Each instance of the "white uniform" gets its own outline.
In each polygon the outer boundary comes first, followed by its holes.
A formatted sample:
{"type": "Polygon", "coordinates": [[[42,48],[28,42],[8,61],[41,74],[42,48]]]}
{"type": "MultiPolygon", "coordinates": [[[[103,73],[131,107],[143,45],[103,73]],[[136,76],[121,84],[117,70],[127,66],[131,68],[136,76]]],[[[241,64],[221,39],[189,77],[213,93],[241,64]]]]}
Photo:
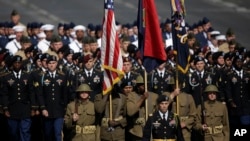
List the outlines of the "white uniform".
{"type": "Polygon", "coordinates": [[[74,52],[75,53],[81,52],[80,53],[82,52],[82,48],[83,44],[78,42],[79,41],[75,40],[69,44],[69,48],[73,50],[74,52]]]}
{"type": "Polygon", "coordinates": [[[38,45],[38,49],[42,51],[42,53],[46,53],[44,52],[48,51],[49,45],[50,47],[50,42],[45,39],[42,39],[42,40],[38,42],[37,47],[38,45]]]}
{"type": "Polygon", "coordinates": [[[21,45],[20,42],[19,42],[15,39],[13,39],[13,40],[7,43],[5,47],[9,52],[10,53],[13,55],[19,50],[21,49],[21,45]]]}

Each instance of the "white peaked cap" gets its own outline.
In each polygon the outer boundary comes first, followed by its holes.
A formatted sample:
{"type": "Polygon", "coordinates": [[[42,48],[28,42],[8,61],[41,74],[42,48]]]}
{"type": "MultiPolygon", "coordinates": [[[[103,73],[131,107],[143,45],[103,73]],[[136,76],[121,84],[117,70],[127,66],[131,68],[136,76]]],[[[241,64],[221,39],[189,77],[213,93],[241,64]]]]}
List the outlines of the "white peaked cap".
{"type": "Polygon", "coordinates": [[[226,36],[224,35],[218,35],[217,37],[216,35],[216,40],[226,40],[226,36]]]}
{"type": "Polygon", "coordinates": [[[15,32],[23,32],[25,29],[25,27],[21,25],[17,25],[12,28],[15,32]]]}
{"type": "Polygon", "coordinates": [[[48,24],[43,25],[41,26],[41,30],[47,31],[54,30],[54,25],[48,24]]]}
{"type": "Polygon", "coordinates": [[[79,30],[86,31],[86,27],[82,25],[78,25],[73,28],[75,32],[76,31],[79,30]]]}

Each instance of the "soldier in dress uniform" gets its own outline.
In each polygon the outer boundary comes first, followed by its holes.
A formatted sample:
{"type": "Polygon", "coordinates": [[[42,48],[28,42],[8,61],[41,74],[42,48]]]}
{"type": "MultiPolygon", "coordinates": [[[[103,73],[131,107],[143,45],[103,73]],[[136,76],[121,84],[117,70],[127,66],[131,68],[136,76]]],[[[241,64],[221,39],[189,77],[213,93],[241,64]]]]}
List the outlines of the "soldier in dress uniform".
{"type": "Polygon", "coordinates": [[[28,74],[21,70],[22,62],[22,57],[17,55],[12,58],[12,62],[13,70],[9,73],[4,76],[3,75],[2,85],[3,107],[4,113],[7,118],[9,128],[8,129],[11,141],[30,141],[31,134],[30,136],[31,117],[34,115],[34,109],[36,108],[35,99],[35,95],[32,88],[32,83],[28,74]]]}
{"type": "Polygon", "coordinates": [[[155,111],[152,116],[149,117],[143,130],[143,137],[142,141],[150,141],[152,137],[152,139],[154,141],[184,141],[184,140],[181,127],[180,122],[178,115],[175,114],[168,110],[170,102],[170,98],[169,97],[164,95],[160,95],[157,99],[157,105],[158,110],[155,111]]]}
{"type": "Polygon", "coordinates": [[[233,68],[234,68],[229,74],[226,85],[226,93],[228,105],[229,118],[230,122],[231,135],[233,136],[233,132],[239,127],[249,126],[250,124],[250,97],[249,92],[250,94],[249,87],[250,73],[245,70],[244,71],[242,67],[243,65],[243,56],[239,55],[236,55],[233,60],[233,68]]]}
{"type": "Polygon", "coordinates": [[[217,95],[219,91],[215,85],[208,85],[203,92],[207,94],[208,99],[204,104],[204,113],[202,116],[201,111],[201,105],[199,105],[197,109],[198,117],[196,123],[195,128],[203,131],[204,135],[204,141],[229,141],[229,126],[228,113],[226,105],[221,103],[222,102],[217,101],[217,95]],[[203,120],[201,119],[204,118],[203,120]]]}
{"type": "Polygon", "coordinates": [[[38,90],[38,99],[43,118],[45,139],[47,141],[62,141],[62,137],[61,133],[63,128],[63,119],[65,114],[65,110],[67,103],[67,95],[69,82],[67,80],[65,75],[61,72],[56,70],[57,66],[57,60],[56,56],[51,56],[47,59],[47,63],[48,71],[47,70],[46,73],[42,75],[39,82],[35,82],[34,85],[38,90]]]}
{"type": "MultiPolygon", "coordinates": [[[[94,66],[94,60],[91,54],[87,54],[89,55],[85,55],[83,59],[84,67],[84,69],[77,72],[76,72],[74,77],[73,78],[73,83],[72,88],[77,87],[81,84],[84,83],[88,84],[91,88],[93,91],[91,93],[90,97],[90,101],[94,101],[95,95],[96,95],[102,92],[102,85],[103,79],[102,72],[93,68],[94,66]]],[[[73,95],[70,97],[74,97],[73,95]]]]}
{"type": "Polygon", "coordinates": [[[175,82],[174,75],[171,71],[167,70],[165,66],[166,64],[165,62],[162,64],[154,70],[149,74],[148,79],[150,81],[149,90],[160,95],[164,92],[171,92],[173,89],[173,85],[175,82]]]}
{"type": "Polygon", "coordinates": [[[65,127],[69,129],[71,129],[71,137],[70,141],[95,141],[96,126],[95,125],[95,110],[94,103],[90,101],[89,100],[89,96],[91,91],[92,91],[88,84],[82,84],[75,90],[78,94],[76,100],[71,102],[67,106],[66,114],[64,118],[65,127]]]}
{"type": "Polygon", "coordinates": [[[125,95],[118,92],[114,89],[113,89],[111,93],[104,95],[100,94],[96,95],[94,103],[95,104],[95,108],[97,113],[101,114],[100,127],[100,137],[101,141],[125,141],[125,127],[127,126],[126,111],[126,97],[125,95]],[[110,105],[112,105],[112,120],[110,117],[111,108],[110,105]],[[112,94],[112,100],[108,99],[110,98],[109,94],[112,94]]]}

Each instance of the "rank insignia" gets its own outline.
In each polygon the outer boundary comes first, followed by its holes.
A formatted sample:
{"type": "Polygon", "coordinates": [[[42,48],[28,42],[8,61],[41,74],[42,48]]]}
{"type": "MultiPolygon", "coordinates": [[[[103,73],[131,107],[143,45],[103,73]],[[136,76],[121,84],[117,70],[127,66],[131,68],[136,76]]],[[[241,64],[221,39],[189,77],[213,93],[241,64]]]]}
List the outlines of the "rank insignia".
{"type": "Polygon", "coordinates": [[[12,83],[16,82],[12,79],[8,80],[8,82],[10,86],[14,84],[12,83]]]}
{"type": "Polygon", "coordinates": [[[25,79],[23,80],[25,84],[26,85],[27,85],[27,81],[29,80],[25,79]]]}
{"type": "Polygon", "coordinates": [[[35,82],[33,83],[34,87],[38,87],[39,85],[39,83],[37,82],[35,82]]]}
{"type": "Polygon", "coordinates": [[[51,81],[47,79],[44,81],[44,83],[47,87],[49,85],[51,81]]]}
{"type": "Polygon", "coordinates": [[[157,121],[156,121],[152,123],[155,128],[157,128],[162,124],[157,121]]]}
{"type": "Polygon", "coordinates": [[[93,80],[95,83],[99,83],[100,81],[100,77],[96,75],[93,80]]]}
{"type": "Polygon", "coordinates": [[[59,84],[57,85],[62,85],[60,84],[64,81],[60,79],[59,78],[56,82],[59,84]]]}
{"type": "Polygon", "coordinates": [[[233,76],[232,81],[234,84],[237,82],[237,78],[235,77],[234,78],[233,76]]]}

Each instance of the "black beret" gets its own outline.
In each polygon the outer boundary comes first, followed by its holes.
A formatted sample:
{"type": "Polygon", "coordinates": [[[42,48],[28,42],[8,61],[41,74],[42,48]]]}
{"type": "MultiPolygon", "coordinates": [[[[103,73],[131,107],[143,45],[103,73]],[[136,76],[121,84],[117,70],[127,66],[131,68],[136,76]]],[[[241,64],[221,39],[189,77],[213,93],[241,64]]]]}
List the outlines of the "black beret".
{"type": "Polygon", "coordinates": [[[12,64],[15,62],[22,62],[22,57],[18,55],[14,55],[16,56],[13,56],[12,60],[12,64]]]}
{"type": "Polygon", "coordinates": [[[41,59],[41,61],[45,59],[48,59],[50,55],[47,53],[43,53],[40,59],[41,59]]]}
{"type": "Polygon", "coordinates": [[[130,81],[123,81],[120,87],[123,88],[127,86],[133,86],[133,83],[130,81]]]}
{"type": "Polygon", "coordinates": [[[57,61],[57,57],[53,55],[50,55],[47,60],[46,62],[47,64],[51,61],[57,61]]]}
{"type": "Polygon", "coordinates": [[[36,62],[39,58],[41,61],[41,58],[43,54],[37,54],[34,58],[34,62],[36,62]]]}
{"type": "Polygon", "coordinates": [[[164,101],[169,101],[169,97],[165,95],[160,95],[157,99],[157,104],[159,104],[164,101]]]}
{"type": "Polygon", "coordinates": [[[195,64],[200,61],[201,61],[205,62],[204,58],[199,56],[197,56],[194,60],[194,64],[195,64]]]}
{"type": "Polygon", "coordinates": [[[222,56],[224,57],[225,53],[222,51],[218,51],[218,52],[213,53],[212,57],[215,62],[220,56],[222,56]]]}

